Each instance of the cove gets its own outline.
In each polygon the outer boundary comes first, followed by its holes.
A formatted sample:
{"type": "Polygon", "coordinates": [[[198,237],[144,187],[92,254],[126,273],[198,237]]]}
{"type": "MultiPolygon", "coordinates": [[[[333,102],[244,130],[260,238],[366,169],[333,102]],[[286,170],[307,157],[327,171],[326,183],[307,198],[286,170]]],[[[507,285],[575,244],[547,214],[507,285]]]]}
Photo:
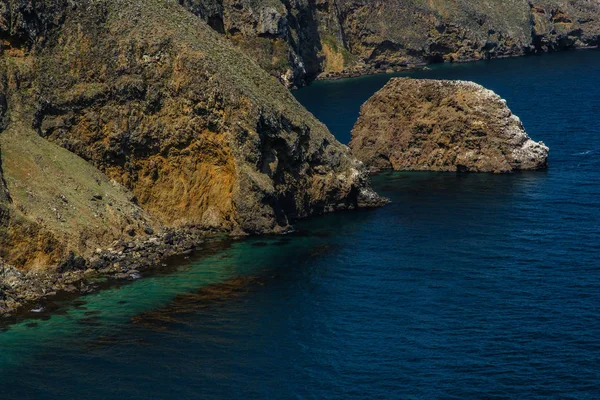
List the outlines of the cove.
{"type": "MultiPolygon", "coordinates": [[[[550,170],[507,175],[386,172],[373,177],[373,187],[393,203],[373,211],[337,213],[299,222],[295,234],[211,243],[172,273],[155,275],[63,303],[61,311],[43,320],[25,320],[0,333],[0,394],[3,398],[44,399],[71,398],[100,399],[342,398],[346,399],[433,398],[595,398],[600,384],[600,196],[600,88],[595,83],[600,76],[600,51],[585,51],[439,67],[409,74],[417,77],[474,80],[503,96],[533,138],[550,146],[550,170]]],[[[332,82],[318,82],[295,93],[299,101],[323,121],[342,142],[347,142],[360,105],[390,78],[389,74],[332,82]]]]}

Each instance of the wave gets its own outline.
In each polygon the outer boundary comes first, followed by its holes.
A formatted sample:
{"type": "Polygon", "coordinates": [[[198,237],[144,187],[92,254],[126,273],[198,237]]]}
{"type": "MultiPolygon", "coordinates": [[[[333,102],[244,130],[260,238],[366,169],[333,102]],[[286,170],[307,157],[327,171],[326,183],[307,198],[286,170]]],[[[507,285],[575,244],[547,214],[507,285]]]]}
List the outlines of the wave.
{"type": "Polygon", "coordinates": [[[590,154],[598,152],[595,150],[588,150],[583,152],[572,154],[575,156],[589,155],[590,154]]]}

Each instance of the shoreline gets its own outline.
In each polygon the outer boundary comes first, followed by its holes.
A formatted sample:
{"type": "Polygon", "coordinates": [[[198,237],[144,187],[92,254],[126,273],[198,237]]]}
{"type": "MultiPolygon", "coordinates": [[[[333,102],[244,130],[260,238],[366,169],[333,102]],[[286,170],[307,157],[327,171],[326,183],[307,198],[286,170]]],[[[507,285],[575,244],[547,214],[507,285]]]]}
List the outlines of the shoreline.
{"type": "MultiPolygon", "coordinates": [[[[26,316],[34,316],[31,311],[64,296],[75,297],[94,292],[99,288],[98,279],[105,278],[112,282],[138,279],[140,272],[166,267],[170,259],[177,257],[186,257],[207,241],[227,236],[227,232],[204,231],[191,228],[186,229],[169,229],[159,233],[134,240],[115,240],[110,247],[95,250],[93,254],[88,253],[86,258],[72,257],[60,271],[31,271],[23,272],[0,261],[0,328],[6,322],[26,316]]],[[[598,50],[597,46],[564,50],[598,50]]],[[[369,75],[409,71],[405,70],[391,72],[384,70],[369,75]]],[[[319,80],[335,80],[355,77],[353,76],[340,76],[336,78],[319,80]]],[[[425,65],[414,65],[414,69],[428,67],[425,65]]],[[[552,53],[537,53],[532,55],[543,55],[552,53]]],[[[515,58],[519,56],[502,58],[515,58]]],[[[368,76],[369,74],[356,76],[368,76]]]]}
{"type": "MultiPolygon", "coordinates": [[[[211,243],[228,243],[248,237],[260,237],[286,234],[295,231],[291,225],[287,230],[256,235],[238,235],[233,232],[221,231],[208,231],[195,228],[166,229],[158,233],[133,240],[115,240],[110,247],[96,249],[92,254],[84,257],[72,257],[55,271],[20,271],[16,268],[0,261],[0,331],[21,320],[51,315],[57,309],[51,305],[56,301],[67,298],[74,299],[122,283],[144,278],[140,272],[169,273],[169,269],[180,265],[197,251],[206,250],[205,245],[211,243]]],[[[353,211],[369,210],[383,206],[386,202],[376,207],[363,207],[353,211]]],[[[309,218],[319,217],[315,215],[309,218]]]]}
{"type": "Polygon", "coordinates": [[[24,303],[9,315],[0,316],[0,333],[9,330],[13,325],[29,321],[33,323],[50,319],[53,315],[63,315],[73,307],[77,308],[86,301],[86,296],[117,288],[123,287],[132,284],[136,281],[162,275],[168,275],[175,272],[181,267],[189,266],[191,262],[199,260],[227,250],[236,241],[243,237],[228,237],[212,234],[204,236],[205,238],[192,249],[181,254],[174,254],[164,258],[157,264],[145,264],[143,268],[138,268],[136,272],[130,269],[126,276],[118,273],[104,274],[97,272],[93,274],[86,274],[78,281],[84,284],[84,290],[69,291],[65,290],[50,294],[31,302],[24,303]]]}
{"type": "Polygon", "coordinates": [[[141,278],[140,272],[145,272],[167,267],[176,258],[187,257],[207,241],[216,240],[223,236],[223,232],[210,232],[193,229],[167,230],[152,236],[130,241],[115,240],[110,247],[95,250],[92,256],[70,258],[63,268],[55,271],[31,271],[23,272],[10,265],[0,263],[0,327],[13,323],[22,317],[33,316],[44,311],[46,305],[58,299],[72,296],[73,298],[97,291],[102,285],[97,282],[104,278],[108,284],[141,278]]]}
{"type": "MultiPolygon", "coordinates": [[[[428,66],[434,64],[421,63],[423,64],[409,64],[405,66],[392,67],[384,69],[382,68],[364,68],[347,70],[336,72],[322,72],[312,81],[331,81],[376,75],[389,74],[422,70],[428,68],[428,66]]],[[[310,85],[311,81],[308,85],[310,85]]]]}
{"type": "Polygon", "coordinates": [[[574,47],[553,51],[542,51],[529,53],[510,55],[504,55],[488,58],[483,58],[459,60],[455,60],[451,62],[421,63],[414,63],[396,67],[382,68],[376,68],[372,66],[365,65],[361,68],[345,70],[337,72],[321,72],[312,80],[305,85],[293,90],[297,90],[308,86],[314,82],[319,81],[334,81],[362,77],[420,71],[426,70],[433,66],[457,64],[466,64],[479,62],[518,58],[523,57],[542,56],[551,54],[575,51],[600,50],[600,46],[584,46],[574,47]]]}

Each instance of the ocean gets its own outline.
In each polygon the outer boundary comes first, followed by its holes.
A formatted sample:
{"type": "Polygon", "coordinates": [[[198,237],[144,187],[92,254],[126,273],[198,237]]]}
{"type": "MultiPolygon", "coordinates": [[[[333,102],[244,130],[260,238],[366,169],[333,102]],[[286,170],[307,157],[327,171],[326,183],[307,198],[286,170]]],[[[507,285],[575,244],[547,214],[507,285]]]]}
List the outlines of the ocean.
{"type": "Polygon", "coordinates": [[[392,202],[377,210],[337,213],[297,222],[293,234],[236,240],[213,240],[204,244],[189,260],[180,260],[163,273],[153,273],[133,282],[119,284],[80,298],[57,300],[57,309],[3,328],[0,332],[0,397],[4,399],[565,399],[600,399],[600,100],[600,51],[574,51],[547,55],[464,64],[434,66],[426,71],[315,83],[294,93],[300,102],[325,123],[339,140],[347,144],[361,104],[394,76],[473,80],[497,92],[521,119],[529,135],[550,147],[549,170],[502,175],[411,172],[385,172],[372,177],[373,187],[392,202]]]}

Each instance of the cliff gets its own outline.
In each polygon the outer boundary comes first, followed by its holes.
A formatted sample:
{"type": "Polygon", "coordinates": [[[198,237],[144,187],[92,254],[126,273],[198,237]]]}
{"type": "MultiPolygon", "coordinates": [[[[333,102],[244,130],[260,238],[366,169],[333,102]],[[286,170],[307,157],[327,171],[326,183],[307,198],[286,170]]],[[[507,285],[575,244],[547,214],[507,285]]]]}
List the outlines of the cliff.
{"type": "Polygon", "coordinates": [[[393,79],[362,106],[359,119],[352,132],[351,148],[354,154],[372,170],[391,168],[398,170],[416,170],[502,173],[523,170],[544,169],[547,165],[548,148],[541,142],[533,142],[526,133],[519,118],[512,114],[505,101],[493,92],[473,82],[428,80],[402,78],[393,79]]]}
{"type": "Polygon", "coordinates": [[[442,62],[458,62],[523,55],[532,53],[599,46],[600,42],[600,3],[583,0],[488,0],[484,1],[412,0],[178,0],[193,12],[208,21],[214,29],[223,34],[253,58],[264,68],[289,86],[299,86],[319,76],[330,77],[399,70],[418,64],[442,62]]]}
{"type": "Polygon", "coordinates": [[[289,87],[300,86],[313,79],[324,70],[341,71],[346,67],[354,64],[360,60],[348,51],[343,35],[343,29],[337,3],[326,0],[178,0],[191,12],[207,21],[213,29],[222,34],[257,62],[262,67],[289,87]]]}
{"type": "MultiPolygon", "coordinates": [[[[129,249],[137,249],[147,239],[156,244],[160,240],[177,249],[172,232],[231,232],[236,234],[281,232],[295,219],[328,212],[380,205],[383,201],[370,189],[364,168],[285,88],[208,25],[176,3],[159,0],[120,1],[12,0],[0,4],[0,259],[22,271],[67,271],[73,269],[119,267],[115,260],[123,261],[129,249]],[[101,260],[102,249],[116,244],[122,249],[101,260]],[[138,243],[129,247],[122,244],[128,241],[138,243]]],[[[14,271],[11,286],[30,285],[14,271]]],[[[174,252],[162,248],[156,257],[174,252]]],[[[38,287],[29,297],[45,292],[38,287]]],[[[186,246],[195,239],[185,236],[186,246]]]]}

